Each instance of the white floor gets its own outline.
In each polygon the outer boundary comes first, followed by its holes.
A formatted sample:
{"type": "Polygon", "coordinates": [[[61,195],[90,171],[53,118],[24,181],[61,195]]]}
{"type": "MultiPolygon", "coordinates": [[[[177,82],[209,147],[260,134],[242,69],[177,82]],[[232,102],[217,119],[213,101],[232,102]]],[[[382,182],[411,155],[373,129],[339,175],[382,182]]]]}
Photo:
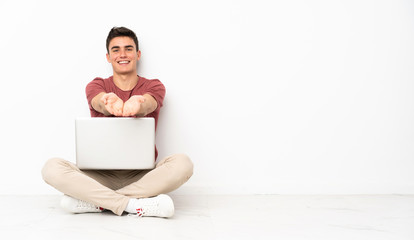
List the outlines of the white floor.
{"type": "Polygon", "coordinates": [[[387,239],[391,240],[414,239],[414,195],[346,195],[342,196],[270,195],[173,195],[177,213],[171,219],[153,218],[139,218],[124,216],[119,217],[109,212],[85,214],[72,214],[62,211],[59,207],[60,196],[56,195],[49,196],[0,196],[0,202],[2,206],[0,222],[0,239],[7,239],[118,239],[238,239],[307,239],[352,240],[359,239],[368,240],[373,239],[378,240],[387,239]]]}

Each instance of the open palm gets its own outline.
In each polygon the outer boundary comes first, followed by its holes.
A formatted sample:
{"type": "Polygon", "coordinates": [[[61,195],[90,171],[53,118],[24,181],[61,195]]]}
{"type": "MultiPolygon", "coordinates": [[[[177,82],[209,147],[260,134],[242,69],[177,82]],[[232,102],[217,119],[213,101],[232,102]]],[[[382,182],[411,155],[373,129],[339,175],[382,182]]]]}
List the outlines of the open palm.
{"type": "Polygon", "coordinates": [[[101,100],[104,104],[107,111],[111,114],[117,116],[122,116],[123,114],[123,106],[124,104],[122,100],[114,93],[107,93],[102,96],[101,100]]]}
{"type": "Polygon", "coordinates": [[[138,114],[140,110],[141,106],[141,102],[142,104],[145,100],[145,98],[143,96],[139,95],[135,95],[126,101],[123,107],[123,112],[122,116],[126,117],[130,116],[134,116],[138,114]]]}

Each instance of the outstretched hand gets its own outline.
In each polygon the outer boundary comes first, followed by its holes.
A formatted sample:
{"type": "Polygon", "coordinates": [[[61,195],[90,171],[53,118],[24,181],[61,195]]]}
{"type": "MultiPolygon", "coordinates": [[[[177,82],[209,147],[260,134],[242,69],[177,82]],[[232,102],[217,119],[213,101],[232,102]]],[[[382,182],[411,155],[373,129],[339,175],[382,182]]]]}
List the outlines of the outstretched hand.
{"type": "Polygon", "coordinates": [[[102,96],[101,101],[104,105],[106,110],[111,114],[115,116],[131,117],[134,116],[138,115],[138,114],[141,109],[141,104],[145,102],[145,98],[141,95],[135,95],[133,96],[124,103],[116,94],[111,92],[112,93],[107,93],[102,96]]]}
{"type": "Polygon", "coordinates": [[[101,101],[104,105],[106,110],[111,114],[117,116],[122,116],[123,114],[123,108],[124,104],[122,100],[116,94],[111,92],[112,93],[107,93],[102,96],[101,101]]]}
{"type": "Polygon", "coordinates": [[[131,116],[136,116],[139,112],[141,108],[141,104],[145,102],[145,98],[143,96],[139,95],[135,95],[126,101],[123,107],[123,112],[122,116],[126,117],[131,116]]]}

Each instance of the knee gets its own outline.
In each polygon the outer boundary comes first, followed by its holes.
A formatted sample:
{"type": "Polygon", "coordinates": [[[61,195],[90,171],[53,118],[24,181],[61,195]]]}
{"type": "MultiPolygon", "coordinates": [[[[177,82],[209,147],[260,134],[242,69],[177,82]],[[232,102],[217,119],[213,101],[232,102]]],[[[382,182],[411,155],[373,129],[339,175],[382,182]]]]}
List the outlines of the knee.
{"type": "Polygon", "coordinates": [[[50,184],[58,179],[59,175],[59,170],[63,164],[64,164],[65,160],[58,158],[52,158],[48,160],[47,160],[42,169],[41,172],[43,180],[47,183],[50,184]]]}
{"type": "Polygon", "coordinates": [[[191,161],[190,157],[185,154],[175,154],[174,156],[176,163],[178,167],[177,167],[180,173],[186,177],[188,180],[193,174],[193,170],[194,166],[192,161],[191,161]]]}

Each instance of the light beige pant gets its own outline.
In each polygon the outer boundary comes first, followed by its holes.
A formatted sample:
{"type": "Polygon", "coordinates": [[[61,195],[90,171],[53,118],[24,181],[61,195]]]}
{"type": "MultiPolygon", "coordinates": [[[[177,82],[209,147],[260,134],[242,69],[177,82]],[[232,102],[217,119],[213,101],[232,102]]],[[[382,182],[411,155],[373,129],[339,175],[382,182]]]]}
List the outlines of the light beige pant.
{"type": "Polygon", "coordinates": [[[193,164],[189,158],[183,154],[175,154],[161,160],[154,169],[150,170],[81,170],[74,164],[68,161],[62,159],[56,158],[49,159],[45,164],[42,170],[42,174],[44,181],[63,193],[73,197],[93,204],[112,211],[117,215],[121,215],[125,209],[130,198],[142,198],[155,196],[163,193],[167,193],[176,189],[186,182],[193,175],[193,164]]]}

